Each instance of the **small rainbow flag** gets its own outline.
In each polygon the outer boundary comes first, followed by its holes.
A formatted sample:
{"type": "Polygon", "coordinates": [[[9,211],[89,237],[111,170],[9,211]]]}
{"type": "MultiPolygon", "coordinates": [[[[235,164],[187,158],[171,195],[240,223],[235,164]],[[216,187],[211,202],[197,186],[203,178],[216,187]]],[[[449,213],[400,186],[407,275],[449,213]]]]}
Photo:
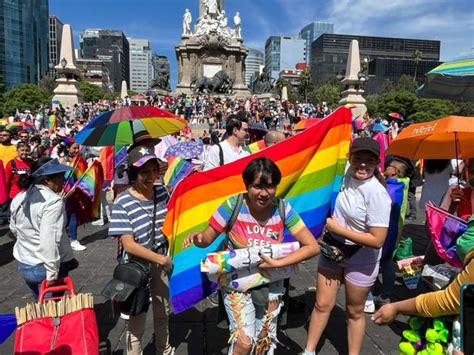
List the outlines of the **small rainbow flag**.
{"type": "Polygon", "coordinates": [[[172,189],[170,190],[174,190],[177,184],[186,177],[193,171],[194,167],[192,163],[178,157],[173,157],[169,156],[168,159],[168,168],[164,176],[164,184],[172,189]]]}
{"type": "Polygon", "coordinates": [[[66,193],[70,191],[74,185],[83,174],[87,170],[88,166],[87,162],[86,162],[79,153],[67,164],[70,166],[75,168],[75,170],[72,170],[65,173],[65,177],[66,181],[63,190],[66,193]]]}
{"type": "Polygon", "coordinates": [[[247,148],[251,154],[253,154],[258,152],[266,148],[265,145],[263,138],[262,140],[257,141],[247,146],[247,148]]]}
{"type": "MultiPolygon", "coordinates": [[[[191,307],[212,293],[216,287],[200,270],[200,263],[208,253],[217,251],[223,239],[223,234],[210,246],[202,249],[194,246],[186,249],[181,248],[183,241],[191,232],[202,230],[206,227],[213,212],[230,196],[246,190],[241,175],[243,170],[252,159],[262,156],[272,159],[279,167],[282,173],[282,179],[277,191],[277,195],[284,198],[294,207],[314,236],[318,236],[322,230],[331,206],[335,201],[342,182],[351,135],[351,121],[352,115],[349,109],[341,107],[320,123],[297,135],[257,153],[221,167],[189,176],[178,185],[172,194],[163,228],[164,234],[169,238],[174,267],[170,280],[170,296],[174,312],[178,313],[191,307]]],[[[293,241],[290,235],[285,235],[285,242],[293,241]]]]}

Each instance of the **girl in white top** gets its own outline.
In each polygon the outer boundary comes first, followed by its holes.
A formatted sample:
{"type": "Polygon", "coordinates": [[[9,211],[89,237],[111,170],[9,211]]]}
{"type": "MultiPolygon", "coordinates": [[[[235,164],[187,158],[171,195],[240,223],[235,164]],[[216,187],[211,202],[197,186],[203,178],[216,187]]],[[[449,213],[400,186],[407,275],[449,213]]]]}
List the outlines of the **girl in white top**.
{"type": "Polygon", "coordinates": [[[347,322],[348,334],[348,354],[359,354],[365,331],[365,322],[364,307],[367,296],[377,277],[381,252],[386,236],[389,224],[391,205],[391,199],[384,186],[384,180],[378,169],[380,148],[378,143],[371,138],[356,138],[352,144],[349,155],[350,164],[343,189],[338,195],[333,216],[327,219],[326,228],[334,239],[347,245],[359,245],[359,249],[345,261],[338,263],[331,261],[324,256],[320,256],[317,278],[316,302],[311,317],[308,333],[308,338],[304,354],[313,354],[321,336],[326,326],[331,312],[336,302],[337,293],[341,283],[345,284],[347,322]]]}

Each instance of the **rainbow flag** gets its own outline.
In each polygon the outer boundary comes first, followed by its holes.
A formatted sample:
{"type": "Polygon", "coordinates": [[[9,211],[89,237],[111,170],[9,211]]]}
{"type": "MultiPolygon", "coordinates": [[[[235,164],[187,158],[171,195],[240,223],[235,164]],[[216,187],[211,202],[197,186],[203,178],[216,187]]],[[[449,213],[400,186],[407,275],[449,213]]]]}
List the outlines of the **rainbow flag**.
{"type": "Polygon", "coordinates": [[[88,169],[88,165],[86,161],[82,157],[79,153],[67,164],[75,168],[75,170],[72,170],[65,173],[65,179],[66,181],[63,190],[66,193],[70,191],[74,185],[83,174],[88,169]]]}
{"type": "Polygon", "coordinates": [[[467,229],[467,222],[460,218],[450,214],[446,211],[430,204],[425,204],[425,211],[429,233],[435,249],[439,257],[451,265],[459,268],[463,268],[463,260],[460,259],[456,252],[456,241],[467,229]]]}
{"type": "Polygon", "coordinates": [[[392,256],[402,235],[405,218],[407,204],[409,183],[410,182],[409,178],[390,178],[386,180],[387,191],[392,201],[389,226],[386,239],[382,249],[382,256],[385,257],[392,256]]]}
{"type": "Polygon", "coordinates": [[[194,167],[192,163],[178,157],[173,157],[169,156],[168,159],[168,168],[164,176],[164,181],[165,185],[171,188],[171,190],[175,189],[176,185],[193,171],[194,167]]]}
{"type": "Polygon", "coordinates": [[[57,126],[57,116],[54,114],[53,114],[48,117],[48,121],[49,125],[48,124],[49,130],[49,131],[53,133],[56,132],[57,126]]]}
{"type": "Polygon", "coordinates": [[[263,138],[262,140],[257,141],[247,146],[248,151],[252,154],[256,153],[266,148],[265,145],[263,138]]]}
{"type": "MultiPolygon", "coordinates": [[[[202,230],[206,227],[212,214],[226,198],[245,190],[241,175],[248,163],[256,157],[265,156],[275,161],[282,173],[282,180],[276,193],[287,200],[294,207],[314,236],[318,236],[322,230],[330,208],[334,203],[341,185],[345,168],[351,133],[351,110],[341,107],[320,123],[295,136],[285,140],[262,151],[224,166],[190,176],[178,184],[171,197],[168,207],[168,212],[162,230],[169,239],[174,266],[170,281],[170,297],[175,313],[186,310],[212,293],[216,287],[200,270],[200,263],[208,253],[217,251],[224,237],[222,234],[210,247],[201,249],[193,246],[186,249],[181,248],[183,241],[190,232],[202,230]]],[[[290,235],[285,235],[285,242],[293,241],[290,235]]]]}

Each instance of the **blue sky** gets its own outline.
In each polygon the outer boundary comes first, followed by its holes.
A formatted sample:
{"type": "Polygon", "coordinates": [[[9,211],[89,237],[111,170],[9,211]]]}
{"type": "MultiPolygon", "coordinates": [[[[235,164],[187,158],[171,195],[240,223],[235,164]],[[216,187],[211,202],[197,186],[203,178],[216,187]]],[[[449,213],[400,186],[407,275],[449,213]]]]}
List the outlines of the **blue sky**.
{"type": "MultiPolygon", "coordinates": [[[[229,24],[233,24],[232,18],[236,11],[240,12],[242,23],[242,33],[246,46],[263,50],[265,41],[270,35],[296,35],[303,26],[313,21],[334,22],[335,33],[441,40],[441,60],[447,60],[462,52],[474,50],[474,6],[472,0],[233,0],[225,0],[225,10],[229,17],[229,24]]],[[[121,29],[127,37],[142,38],[150,40],[154,51],[168,56],[172,67],[172,86],[176,80],[176,63],[174,46],[179,43],[182,29],[182,17],[185,8],[189,8],[193,16],[193,23],[197,20],[199,0],[150,0],[146,1],[118,0],[50,0],[50,14],[58,17],[62,22],[71,24],[75,35],[75,46],[79,47],[79,33],[87,28],[98,28],[121,29]]]]}

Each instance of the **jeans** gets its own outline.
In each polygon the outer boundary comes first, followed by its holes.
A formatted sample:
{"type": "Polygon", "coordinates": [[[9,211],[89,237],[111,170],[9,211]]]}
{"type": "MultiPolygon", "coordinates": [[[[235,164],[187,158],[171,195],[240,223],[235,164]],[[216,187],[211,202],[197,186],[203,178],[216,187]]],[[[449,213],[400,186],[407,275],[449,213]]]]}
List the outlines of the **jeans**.
{"type": "Polygon", "coordinates": [[[408,196],[409,212],[407,215],[408,216],[416,218],[417,214],[416,198],[415,191],[416,193],[416,188],[412,189],[410,188],[408,192],[408,196]]]}
{"type": "Polygon", "coordinates": [[[73,241],[77,240],[77,227],[78,229],[77,221],[77,217],[75,213],[68,213],[67,216],[67,223],[66,227],[67,233],[71,241],[73,241]]]}
{"type": "Polygon", "coordinates": [[[229,289],[223,289],[221,290],[226,310],[229,320],[230,337],[228,354],[233,354],[233,347],[241,331],[250,339],[252,347],[259,354],[268,351],[267,354],[273,354],[278,342],[277,337],[277,322],[279,313],[282,305],[281,298],[285,291],[283,284],[283,280],[269,283],[269,292],[268,301],[278,300],[280,302],[277,308],[270,313],[264,306],[259,306],[254,304],[250,292],[240,292],[229,289]]]}
{"type": "MultiPolygon", "coordinates": [[[[390,256],[380,260],[380,271],[382,275],[381,291],[380,296],[383,298],[389,298],[394,289],[396,278],[394,265],[393,258],[390,256]]],[[[371,290],[368,295],[367,300],[373,300],[373,295],[371,290]]]]}
{"type": "MultiPolygon", "coordinates": [[[[35,300],[38,301],[39,291],[39,287],[42,281],[46,279],[46,270],[43,264],[34,265],[30,265],[19,262],[18,267],[20,274],[31,291],[35,300]]],[[[60,264],[60,270],[59,268],[58,278],[62,278],[68,276],[69,269],[68,266],[69,264],[64,262],[60,264]]]]}

